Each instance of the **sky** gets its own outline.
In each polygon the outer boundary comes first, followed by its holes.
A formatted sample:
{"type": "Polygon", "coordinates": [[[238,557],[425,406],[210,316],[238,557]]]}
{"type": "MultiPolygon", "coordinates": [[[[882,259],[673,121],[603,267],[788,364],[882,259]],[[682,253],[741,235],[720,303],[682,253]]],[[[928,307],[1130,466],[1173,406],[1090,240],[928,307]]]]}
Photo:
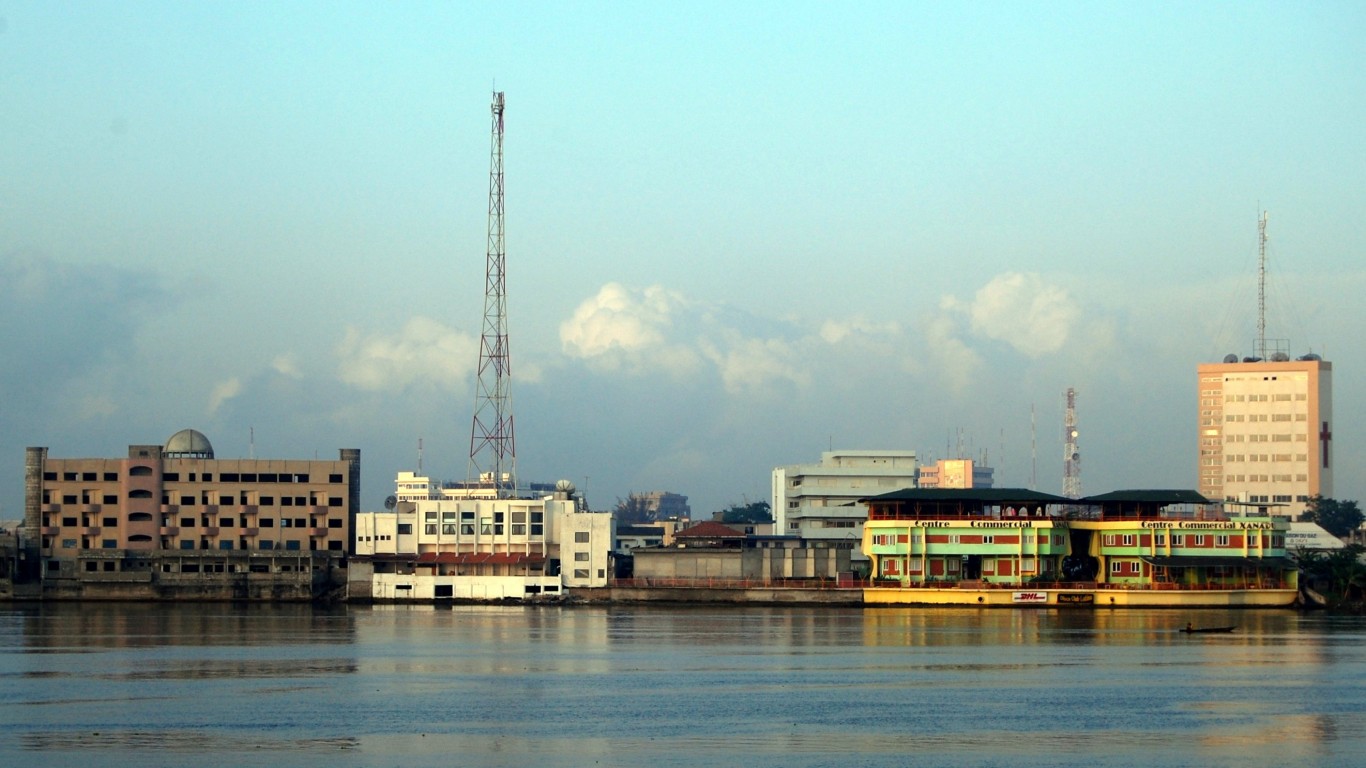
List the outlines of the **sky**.
{"type": "Polygon", "coordinates": [[[572,480],[600,510],[633,492],[661,490],[688,495],[695,516],[769,498],[773,467],[815,461],[829,449],[914,449],[924,458],[986,458],[1001,485],[1061,492],[1064,391],[1076,388],[1083,491],[1196,487],[1196,365],[1251,351],[1257,323],[1258,211],[1269,211],[1266,334],[1333,362],[1335,497],[1366,498],[1366,340],[1360,299],[1366,288],[1366,8],[1357,2],[642,3],[0,2],[0,521],[22,518],[24,447],[47,446],[54,457],[125,457],[128,444],[162,443],[182,427],[205,432],[220,458],[336,458],[338,448],[362,449],[362,507],[378,510],[402,469],[463,481],[468,465],[486,266],[491,92],[505,91],[507,305],[518,476],[525,481],[572,480]]]}

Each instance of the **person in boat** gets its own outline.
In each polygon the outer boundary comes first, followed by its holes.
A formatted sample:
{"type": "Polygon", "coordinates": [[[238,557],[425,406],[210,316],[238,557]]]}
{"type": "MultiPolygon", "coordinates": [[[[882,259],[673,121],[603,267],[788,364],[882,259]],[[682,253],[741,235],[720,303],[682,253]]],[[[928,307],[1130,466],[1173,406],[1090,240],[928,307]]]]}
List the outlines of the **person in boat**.
{"type": "Polygon", "coordinates": [[[1187,632],[1193,632],[1194,630],[1193,625],[1190,621],[1188,623],[1185,630],[1187,632]]]}

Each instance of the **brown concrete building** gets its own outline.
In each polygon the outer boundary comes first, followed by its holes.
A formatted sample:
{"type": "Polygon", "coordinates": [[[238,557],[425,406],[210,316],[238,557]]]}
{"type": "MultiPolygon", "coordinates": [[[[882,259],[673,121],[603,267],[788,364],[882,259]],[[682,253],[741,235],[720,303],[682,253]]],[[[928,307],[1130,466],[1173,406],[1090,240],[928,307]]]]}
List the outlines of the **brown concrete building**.
{"type": "Polygon", "coordinates": [[[338,460],[216,459],[208,438],[194,430],[182,430],[164,445],[131,445],[125,458],[51,458],[43,447],[27,448],[23,544],[26,575],[42,582],[44,596],[101,597],[176,597],[175,591],[196,597],[301,599],[314,596],[345,567],[359,501],[360,451],[341,448],[338,460]],[[230,583],[237,585],[225,592],[218,587],[230,583]],[[179,585],[168,592],[157,585],[179,585]]]}

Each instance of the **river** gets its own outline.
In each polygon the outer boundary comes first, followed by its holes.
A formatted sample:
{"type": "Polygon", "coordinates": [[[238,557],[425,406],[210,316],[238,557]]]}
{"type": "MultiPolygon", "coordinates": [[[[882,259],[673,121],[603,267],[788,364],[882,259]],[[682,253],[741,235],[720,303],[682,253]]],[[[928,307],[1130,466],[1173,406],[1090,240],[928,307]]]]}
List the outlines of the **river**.
{"type": "Polygon", "coordinates": [[[481,766],[801,766],[1000,765],[1301,766],[1354,764],[1366,750],[1366,619],[1294,611],[596,606],[347,607],[111,604],[0,605],[0,765],[481,766]],[[1230,634],[1187,635],[1178,631],[1188,620],[1198,626],[1237,625],[1230,634]]]}

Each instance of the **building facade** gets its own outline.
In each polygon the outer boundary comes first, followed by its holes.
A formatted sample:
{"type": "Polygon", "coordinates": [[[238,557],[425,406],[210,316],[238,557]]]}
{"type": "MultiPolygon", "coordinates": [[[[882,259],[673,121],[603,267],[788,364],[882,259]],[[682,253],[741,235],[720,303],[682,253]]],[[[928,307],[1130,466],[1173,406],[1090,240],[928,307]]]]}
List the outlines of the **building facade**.
{"type": "MultiPolygon", "coordinates": [[[[340,449],[338,460],[217,459],[208,438],[194,430],[181,430],[163,445],[131,445],[123,458],[53,458],[43,446],[26,450],[25,553],[46,593],[98,596],[101,588],[115,593],[115,583],[145,584],[149,595],[158,596],[157,583],[177,581],[177,574],[194,574],[197,581],[231,580],[230,574],[284,574],[343,568],[350,550],[353,523],[359,507],[360,450],[340,449]]],[[[215,585],[206,582],[191,590],[212,597],[215,585]]],[[[307,579],[292,577],[285,580],[302,583],[307,579]]]]}
{"type": "MultiPolygon", "coordinates": [[[[537,599],[563,596],[566,589],[604,587],[612,574],[610,560],[615,544],[611,513],[585,511],[572,483],[559,481],[554,492],[543,497],[500,499],[447,497],[418,498],[418,488],[408,487],[413,500],[398,502],[394,511],[360,514],[356,528],[356,561],[365,567],[353,573],[351,595],[357,599],[391,600],[488,599],[537,599]]],[[[424,479],[401,472],[396,481],[401,494],[405,483],[420,485],[424,479]]]]}
{"type": "Polygon", "coordinates": [[[772,507],[776,534],[824,542],[828,545],[850,550],[856,567],[866,567],[868,560],[860,548],[868,508],[858,500],[874,495],[916,486],[917,473],[916,452],[906,450],[845,450],[823,452],[819,463],[791,465],[775,468],[772,475],[772,507]]]}
{"type": "Polygon", "coordinates": [[[918,470],[918,488],[989,488],[993,487],[994,469],[968,459],[941,459],[930,465],[921,466],[918,470]]]}
{"type": "Polygon", "coordinates": [[[1198,365],[1198,491],[1207,498],[1256,505],[1274,505],[1274,513],[1298,517],[1312,495],[1333,496],[1332,415],[1332,365],[1311,354],[1292,360],[1280,353],[1269,360],[1239,362],[1231,355],[1224,363],[1198,365]]]}

